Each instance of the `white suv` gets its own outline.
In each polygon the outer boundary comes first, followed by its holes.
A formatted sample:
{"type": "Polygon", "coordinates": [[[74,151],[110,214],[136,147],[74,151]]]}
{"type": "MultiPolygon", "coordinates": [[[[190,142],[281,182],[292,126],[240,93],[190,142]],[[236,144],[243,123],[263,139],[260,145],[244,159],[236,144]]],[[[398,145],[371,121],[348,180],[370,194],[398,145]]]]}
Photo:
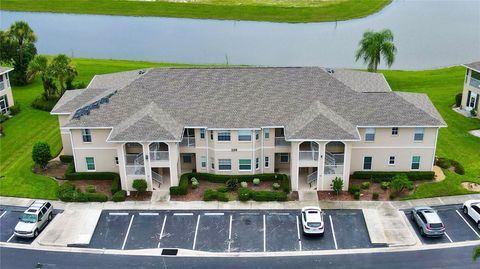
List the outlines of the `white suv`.
{"type": "Polygon", "coordinates": [[[478,229],[480,229],[480,200],[469,200],[465,202],[463,206],[463,212],[471,218],[477,225],[478,229]]]}
{"type": "Polygon", "coordinates": [[[303,234],[306,235],[323,235],[324,233],[324,223],[323,219],[324,213],[319,207],[305,207],[303,208],[302,209],[302,220],[303,234]]]}
{"type": "Polygon", "coordinates": [[[34,238],[38,236],[39,232],[44,229],[47,224],[52,220],[53,216],[53,207],[50,202],[42,201],[38,200],[33,202],[27,210],[26,209],[20,218],[19,216],[19,221],[15,227],[14,232],[15,236],[22,237],[30,238],[34,238]]]}

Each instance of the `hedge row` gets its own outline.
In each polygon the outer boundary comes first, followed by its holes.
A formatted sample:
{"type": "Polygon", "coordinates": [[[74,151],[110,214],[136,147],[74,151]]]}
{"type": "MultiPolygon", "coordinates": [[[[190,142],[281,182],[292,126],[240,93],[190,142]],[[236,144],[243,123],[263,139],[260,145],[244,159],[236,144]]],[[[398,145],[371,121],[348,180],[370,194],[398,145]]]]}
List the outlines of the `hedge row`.
{"type": "Polygon", "coordinates": [[[228,201],[228,197],[227,197],[225,192],[217,191],[210,189],[205,190],[205,191],[203,195],[203,200],[206,201],[215,201],[213,200],[221,201],[225,202],[228,201]]]}
{"type": "Polygon", "coordinates": [[[464,175],[465,173],[464,167],[458,161],[441,157],[439,157],[438,159],[437,157],[435,164],[440,167],[445,169],[449,169],[452,165],[454,167],[454,171],[458,174],[460,175],[464,175]]]}
{"type": "Polygon", "coordinates": [[[112,180],[111,191],[112,194],[114,194],[121,190],[121,182],[119,174],[112,172],[75,172],[75,168],[73,164],[74,163],[70,163],[66,171],[64,176],[66,180],[112,180]]]}
{"type": "Polygon", "coordinates": [[[192,173],[186,173],[181,176],[179,182],[179,186],[174,186],[170,187],[170,194],[173,195],[186,195],[188,192],[188,187],[189,181],[191,177],[190,174],[192,173]]]}
{"type": "Polygon", "coordinates": [[[238,191],[238,196],[240,201],[245,201],[252,200],[261,202],[262,201],[287,201],[288,199],[287,193],[286,193],[282,191],[254,191],[247,188],[241,187],[238,191]]]}
{"type": "Polygon", "coordinates": [[[57,195],[61,201],[70,202],[105,202],[109,199],[105,194],[101,193],[93,192],[94,193],[87,192],[83,192],[75,187],[71,182],[66,181],[58,188],[57,195]]]}
{"type": "Polygon", "coordinates": [[[353,173],[352,177],[358,179],[368,179],[382,181],[391,181],[394,176],[398,174],[406,174],[410,181],[421,180],[430,180],[434,179],[435,173],[432,171],[409,171],[405,172],[401,171],[357,171],[353,173]]]}
{"type": "Polygon", "coordinates": [[[62,163],[69,163],[67,164],[73,163],[74,159],[73,161],[73,156],[71,155],[60,155],[59,158],[62,163]]]}

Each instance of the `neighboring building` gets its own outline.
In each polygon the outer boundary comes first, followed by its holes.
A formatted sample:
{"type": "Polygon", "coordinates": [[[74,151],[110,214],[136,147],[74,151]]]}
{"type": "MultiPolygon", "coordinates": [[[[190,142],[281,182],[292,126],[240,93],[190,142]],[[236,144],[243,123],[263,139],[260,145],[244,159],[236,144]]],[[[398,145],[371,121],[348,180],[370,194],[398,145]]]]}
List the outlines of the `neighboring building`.
{"type": "Polygon", "coordinates": [[[7,67],[1,67],[0,65],[0,113],[3,114],[8,114],[9,112],[9,108],[14,105],[14,103],[11,86],[10,85],[9,77],[8,73],[13,70],[13,68],[7,67]]]}
{"type": "Polygon", "coordinates": [[[346,190],[350,173],[361,170],[384,171],[431,171],[434,163],[438,129],[446,124],[425,94],[398,92],[392,92],[383,75],[356,71],[323,69],[315,67],[293,68],[173,68],[141,70],[94,76],[87,89],[67,91],[50,113],[59,117],[64,154],[73,154],[77,171],[111,171],[120,173],[123,189],[132,190],[133,179],[143,178],[147,180],[149,190],[178,185],[180,173],[192,171],[225,174],[285,173],[290,175],[293,190],[306,189],[329,190],[332,179],[338,176],[344,179],[346,190]]]}
{"type": "Polygon", "coordinates": [[[477,117],[480,117],[479,109],[478,111],[480,100],[480,60],[479,62],[475,62],[468,64],[463,64],[466,68],[466,73],[464,81],[464,87],[462,97],[462,102],[461,104],[464,109],[468,111],[473,110],[477,111],[477,117]]]}

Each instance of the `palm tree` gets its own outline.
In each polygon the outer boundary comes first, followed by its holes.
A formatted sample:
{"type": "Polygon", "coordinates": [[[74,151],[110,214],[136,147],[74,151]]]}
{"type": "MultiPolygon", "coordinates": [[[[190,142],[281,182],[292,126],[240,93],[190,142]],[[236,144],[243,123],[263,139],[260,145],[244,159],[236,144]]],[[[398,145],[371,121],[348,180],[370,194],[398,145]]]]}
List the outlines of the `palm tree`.
{"type": "Polygon", "coordinates": [[[71,64],[71,59],[64,54],[60,54],[53,58],[49,68],[52,75],[52,76],[56,77],[59,83],[61,92],[60,91],[60,95],[61,97],[64,93],[66,89],[65,83],[64,83],[66,79],[70,78],[71,79],[78,75],[76,68],[71,64]]]}
{"type": "Polygon", "coordinates": [[[39,75],[42,80],[42,82],[44,82],[48,74],[48,60],[46,56],[40,55],[35,55],[33,59],[31,61],[28,66],[27,73],[28,80],[31,82],[35,79],[36,75],[39,75]]]}
{"type": "Polygon", "coordinates": [[[18,46],[19,60],[19,64],[22,65],[23,63],[23,56],[26,46],[35,42],[37,39],[35,34],[28,24],[24,21],[16,21],[9,27],[8,34],[11,41],[16,43],[18,46]]]}
{"type": "Polygon", "coordinates": [[[393,42],[393,34],[388,28],[379,32],[368,31],[364,33],[359,45],[360,46],[356,53],[356,62],[362,57],[365,64],[366,63],[370,72],[377,72],[377,68],[380,62],[382,55],[388,67],[391,67],[395,59],[395,55],[397,50],[393,42]]]}

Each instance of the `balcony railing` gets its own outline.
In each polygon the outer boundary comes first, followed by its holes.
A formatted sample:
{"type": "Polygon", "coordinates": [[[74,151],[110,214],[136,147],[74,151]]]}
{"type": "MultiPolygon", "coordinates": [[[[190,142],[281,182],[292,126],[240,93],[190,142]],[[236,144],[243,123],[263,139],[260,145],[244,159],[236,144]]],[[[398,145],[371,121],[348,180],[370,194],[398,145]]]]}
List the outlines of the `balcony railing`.
{"type": "Polygon", "coordinates": [[[144,163],[143,154],[141,153],[137,154],[125,154],[126,164],[127,165],[144,165],[144,163]]]}
{"type": "Polygon", "coordinates": [[[290,144],[290,142],[287,142],[285,139],[285,137],[275,137],[275,146],[289,146],[290,144]]]}
{"type": "Polygon", "coordinates": [[[144,166],[136,165],[126,165],[126,174],[129,175],[145,175],[145,170],[144,166]]]}
{"type": "Polygon", "coordinates": [[[167,151],[150,151],[150,160],[153,161],[162,161],[169,160],[169,152],[167,151]]]}
{"type": "Polygon", "coordinates": [[[195,147],[195,137],[183,137],[182,142],[181,141],[180,146],[191,147],[195,147]]]}
{"type": "Polygon", "coordinates": [[[0,81],[0,91],[4,90],[5,89],[5,85],[4,81],[0,81]]]}
{"type": "Polygon", "coordinates": [[[469,84],[473,87],[480,88],[480,80],[472,77],[470,78],[470,82],[469,84]]]}
{"type": "Polygon", "coordinates": [[[343,175],[344,167],[344,165],[325,165],[324,170],[324,174],[333,175],[343,175]]]}
{"type": "Polygon", "coordinates": [[[303,161],[314,161],[318,160],[319,151],[300,151],[299,154],[299,159],[303,161]]]}

